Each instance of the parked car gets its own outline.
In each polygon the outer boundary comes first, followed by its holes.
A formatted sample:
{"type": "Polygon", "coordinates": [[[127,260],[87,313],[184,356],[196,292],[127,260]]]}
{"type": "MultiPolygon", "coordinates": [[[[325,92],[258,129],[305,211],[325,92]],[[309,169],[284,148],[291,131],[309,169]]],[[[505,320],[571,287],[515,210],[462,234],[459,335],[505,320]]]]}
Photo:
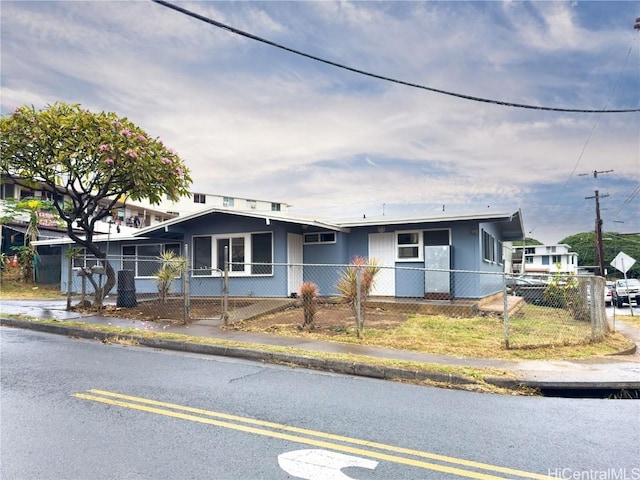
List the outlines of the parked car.
{"type": "Polygon", "coordinates": [[[545,277],[527,276],[519,276],[507,275],[505,278],[505,282],[507,286],[507,292],[513,295],[521,297],[525,300],[525,302],[537,305],[542,305],[545,303],[544,298],[544,294],[548,284],[545,280],[545,277]]]}
{"type": "Polygon", "coordinates": [[[611,306],[613,301],[613,299],[614,282],[607,281],[606,284],[604,295],[605,303],[606,306],[611,306]]]}
{"type": "Polygon", "coordinates": [[[530,276],[506,275],[505,280],[507,287],[514,286],[544,286],[548,285],[548,284],[544,277],[534,276],[530,276]]]}
{"type": "Polygon", "coordinates": [[[614,288],[612,294],[612,300],[618,308],[622,308],[624,304],[629,304],[631,307],[631,302],[635,299],[636,305],[640,306],[640,280],[636,279],[631,279],[623,280],[625,279],[615,281],[614,288]]]}

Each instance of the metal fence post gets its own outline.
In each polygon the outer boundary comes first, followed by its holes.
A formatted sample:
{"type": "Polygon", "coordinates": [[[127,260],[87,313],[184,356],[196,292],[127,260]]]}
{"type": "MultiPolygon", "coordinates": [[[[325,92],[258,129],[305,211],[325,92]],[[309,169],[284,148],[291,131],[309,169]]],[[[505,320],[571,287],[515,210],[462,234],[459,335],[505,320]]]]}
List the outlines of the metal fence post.
{"type": "Polygon", "coordinates": [[[223,290],[222,305],[222,311],[223,325],[226,326],[228,325],[228,297],[229,291],[228,287],[229,273],[229,247],[225,245],[224,250],[224,256],[225,260],[224,265],[223,290]]]}
{"type": "Polygon", "coordinates": [[[189,284],[189,280],[191,272],[189,258],[189,251],[188,244],[184,243],[184,249],[185,267],[183,270],[182,286],[183,298],[183,322],[186,326],[190,317],[190,301],[189,284]]]}
{"type": "Polygon", "coordinates": [[[503,284],[503,314],[504,330],[504,334],[505,348],[508,349],[510,348],[509,337],[509,323],[508,304],[507,291],[506,280],[506,276],[502,274],[503,284]]]}
{"type": "Polygon", "coordinates": [[[72,296],[72,292],[73,270],[73,257],[70,256],[68,259],[68,283],[67,288],[67,303],[66,310],[71,310],[72,296]]]}
{"type": "Polygon", "coordinates": [[[362,273],[361,269],[356,267],[356,294],[355,298],[356,306],[356,318],[357,336],[361,337],[362,330],[361,303],[361,293],[362,283],[361,279],[362,273]]]}

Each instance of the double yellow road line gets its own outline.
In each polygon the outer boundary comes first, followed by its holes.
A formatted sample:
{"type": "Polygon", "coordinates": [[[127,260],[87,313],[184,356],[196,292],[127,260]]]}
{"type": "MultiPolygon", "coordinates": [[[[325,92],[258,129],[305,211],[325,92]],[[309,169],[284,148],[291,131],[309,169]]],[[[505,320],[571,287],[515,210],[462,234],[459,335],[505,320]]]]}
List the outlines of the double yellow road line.
{"type": "Polygon", "coordinates": [[[548,480],[548,476],[524,471],[426,452],[317,431],[191,407],[101,390],[92,389],[84,393],[74,393],[74,397],[85,400],[201,423],[248,433],[351,454],[469,478],[485,480],[492,480],[508,478],[522,478],[548,480]],[[433,463],[422,459],[440,462],[433,463]]]}

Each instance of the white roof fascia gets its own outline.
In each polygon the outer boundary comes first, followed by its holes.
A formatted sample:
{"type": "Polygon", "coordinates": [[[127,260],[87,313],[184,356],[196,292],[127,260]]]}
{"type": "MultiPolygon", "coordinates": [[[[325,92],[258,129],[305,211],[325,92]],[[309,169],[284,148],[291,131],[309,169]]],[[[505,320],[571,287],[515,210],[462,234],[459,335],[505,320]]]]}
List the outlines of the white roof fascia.
{"type": "Polygon", "coordinates": [[[446,216],[424,217],[379,217],[368,219],[363,219],[338,221],[334,222],[339,226],[346,227],[388,225],[415,223],[432,223],[453,222],[469,220],[509,220],[517,213],[494,213],[472,214],[446,216]]]}

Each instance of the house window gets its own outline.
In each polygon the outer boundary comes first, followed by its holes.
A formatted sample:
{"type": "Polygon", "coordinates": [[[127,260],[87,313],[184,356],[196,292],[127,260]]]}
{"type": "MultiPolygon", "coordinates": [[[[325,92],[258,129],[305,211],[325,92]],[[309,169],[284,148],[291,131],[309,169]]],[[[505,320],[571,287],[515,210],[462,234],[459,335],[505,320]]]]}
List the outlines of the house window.
{"type": "Polygon", "coordinates": [[[247,207],[251,209],[255,209],[257,208],[257,204],[256,200],[247,200],[247,207]]]}
{"type": "Polygon", "coordinates": [[[234,207],[234,201],[235,199],[231,197],[223,197],[223,206],[226,207],[234,207]]]}
{"type": "Polygon", "coordinates": [[[483,259],[488,262],[495,262],[495,240],[493,236],[489,233],[483,230],[482,243],[483,259]]]}
{"type": "Polygon", "coordinates": [[[60,195],[56,192],[48,191],[42,191],[41,196],[42,200],[46,200],[54,202],[56,201],[60,201],[61,199],[60,195]]]}
{"type": "Polygon", "coordinates": [[[230,262],[229,274],[234,276],[253,275],[272,275],[273,245],[271,232],[261,233],[203,236],[193,237],[193,263],[196,275],[205,276],[211,275],[213,270],[224,270],[226,261],[230,262]],[[228,258],[224,257],[227,251],[228,258]]]}
{"type": "Polygon", "coordinates": [[[396,232],[397,250],[397,260],[402,261],[422,260],[422,234],[418,231],[413,231],[409,232],[396,232]]]}
{"type": "Polygon", "coordinates": [[[273,264],[272,233],[268,232],[269,233],[257,233],[251,235],[251,275],[272,275],[273,264]]]}
{"type": "Polygon", "coordinates": [[[436,229],[432,230],[428,230],[424,231],[424,246],[446,246],[450,245],[450,229],[436,229]]]}
{"type": "Polygon", "coordinates": [[[7,183],[5,184],[0,185],[1,199],[11,199],[15,197],[15,186],[16,185],[7,183]]]}
{"type": "Polygon", "coordinates": [[[197,194],[197,193],[193,195],[194,201],[194,203],[205,204],[206,202],[206,195],[202,194],[197,194]]]}
{"type": "Polygon", "coordinates": [[[195,275],[211,275],[212,263],[212,238],[207,236],[208,237],[193,237],[193,266],[195,275]]]}
{"type": "Polygon", "coordinates": [[[137,245],[122,246],[123,264],[123,270],[133,270],[135,277],[155,277],[162,266],[162,262],[159,258],[163,252],[172,251],[176,256],[180,255],[180,244],[177,243],[173,244],[159,244],[137,245]]]}
{"type": "Polygon", "coordinates": [[[81,248],[76,255],[72,258],[72,264],[73,268],[90,268],[98,264],[97,258],[92,254],[88,253],[85,248],[81,248]]]}
{"type": "Polygon", "coordinates": [[[304,243],[307,244],[336,243],[336,236],[335,232],[318,232],[316,233],[310,233],[304,234],[304,243]]]}
{"type": "Polygon", "coordinates": [[[556,251],[556,246],[547,246],[546,248],[546,252],[549,253],[555,253],[556,251]]]}
{"type": "Polygon", "coordinates": [[[271,203],[271,211],[277,211],[277,212],[281,211],[281,204],[279,203],[271,203]]]}
{"type": "Polygon", "coordinates": [[[552,254],[551,259],[552,264],[561,263],[562,259],[562,256],[560,255],[553,255],[552,254]]]}
{"type": "Polygon", "coordinates": [[[533,257],[525,257],[525,263],[527,264],[531,264],[535,263],[533,261],[533,257]]]}
{"type": "Polygon", "coordinates": [[[530,255],[536,254],[535,253],[535,247],[526,247],[525,250],[525,254],[530,255]]]}
{"type": "Polygon", "coordinates": [[[497,250],[498,259],[498,263],[501,265],[505,264],[504,263],[504,248],[502,240],[497,242],[497,246],[498,252],[497,250]]]}
{"type": "Polygon", "coordinates": [[[228,260],[230,263],[230,272],[243,272],[245,269],[245,237],[232,237],[230,238],[218,238],[216,242],[217,260],[216,267],[220,270],[224,270],[226,261],[225,254],[226,250],[228,253],[228,260]]]}

